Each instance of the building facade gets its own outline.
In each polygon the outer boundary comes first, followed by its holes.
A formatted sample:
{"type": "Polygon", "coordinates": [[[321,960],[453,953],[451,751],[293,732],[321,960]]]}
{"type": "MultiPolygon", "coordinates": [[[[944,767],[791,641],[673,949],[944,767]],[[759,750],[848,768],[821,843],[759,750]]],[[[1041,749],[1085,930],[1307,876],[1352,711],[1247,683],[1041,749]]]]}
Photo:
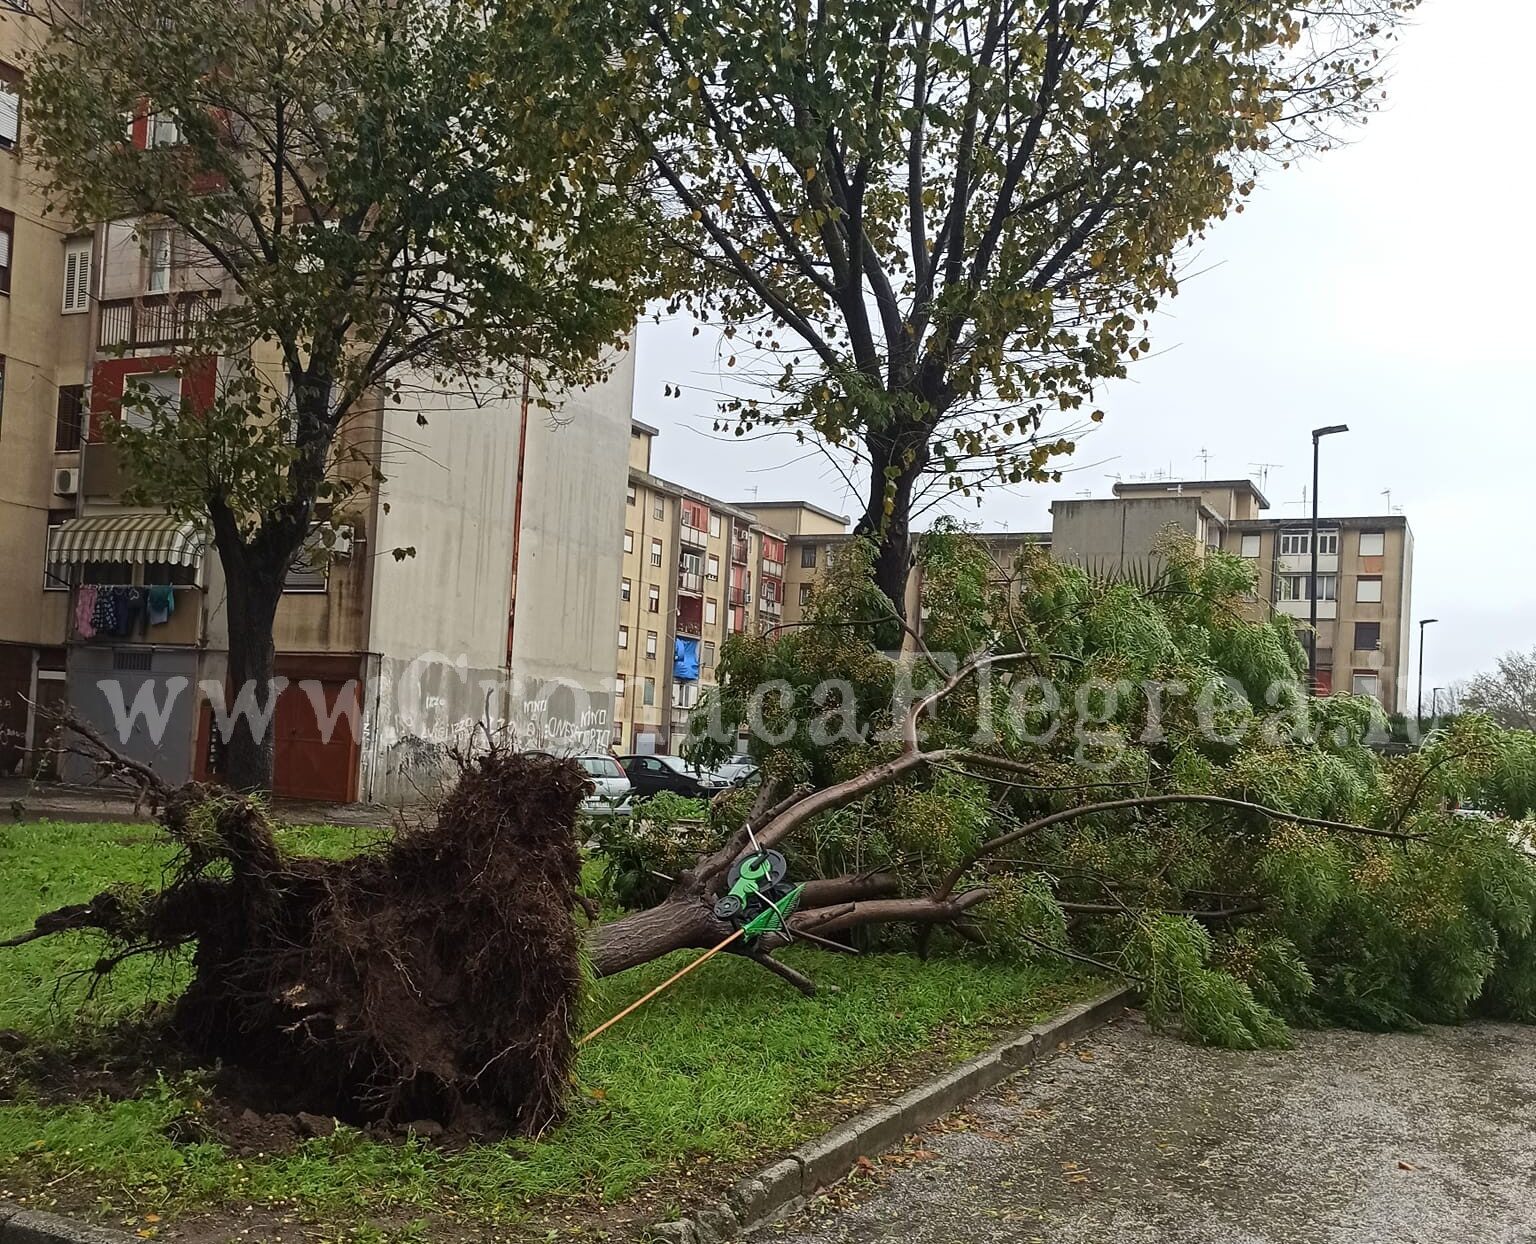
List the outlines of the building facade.
{"type": "MultiPolygon", "coordinates": [[[[452,750],[505,731],[522,745],[574,752],[608,745],[614,713],[611,638],[618,620],[616,527],[621,520],[633,383],[633,351],[623,351],[606,382],[580,394],[556,395],[562,418],[541,414],[534,393],[443,394],[365,409],[341,436],[336,459],[386,476],[339,506],[319,506],[313,541],[291,569],[274,625],[277,676],[286,682],[272,710],[276,794],[335,801],[409,799],[434,787],[452,750]]],[[[106,434],[112,420],[137,417],[124,395],[140,389],[196,407],[211,401],[222,376],[218,359],[187,364],[182,353],[202,315],[236,293],[216,267],[173,229],[152,218],[116,219],[76,233],[45,214],[26,167],[25,57],[45,32],[22,8],[0,20],[0,574],[8,589],[0,598],[0,773],[91,778],[83,761],[50,753],[48,708],[66,703],[119,747],[173,781],[220,776],[222,723],[239,703],[228,683],[227,591],[219,560],[201,527],[124,501],[127,467],[106,434]]],[[[145,113],[132,118],[127,138],[139,147],[175,139],[145,113]]]]}
{"type": "Polygon", "coordinates": [[[846,531],[846,520],[806,503],[728,503],[654,475],[651,470],[652,444],[658,430],[637,420],[631,427],[628,489],[622,530],[612,748],[619,753],[670,753],[678,750],[687,734],[689,716],[704,691],[713,686],[722,644],[732,635],[768,632],[798,615],[793,604],[804,578],[796,573],[794,546],[802,530],[846,531]]]}

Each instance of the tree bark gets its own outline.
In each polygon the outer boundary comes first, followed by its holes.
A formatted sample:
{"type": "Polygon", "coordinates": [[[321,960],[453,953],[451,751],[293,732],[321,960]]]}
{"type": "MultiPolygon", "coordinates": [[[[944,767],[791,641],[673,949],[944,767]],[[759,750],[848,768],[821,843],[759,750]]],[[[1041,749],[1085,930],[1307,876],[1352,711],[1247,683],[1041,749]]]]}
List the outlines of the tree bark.
{"type": "Polygon", "coordinates": [[[232,715],[225,750],[223,776],[233,789],[245,792],[264,792],[272,789],[274,770],[272,702],[276,695],[273,627],[287,567],[255,566],[249,552],[243,549],[231,556],[220,546],[226,577],[228,633],[228,691],[237,710],[242,707],[248,711],[232,715]]]}
{"type": "Polygon", "coordinates": [[[877,549],[874,568],[874,583],[893,603],[899,622],[907,622],[906,591],[912,560],[911,533],[911,512],[916,484],[928,460],[928,432],[917,424],[914,435],[906,438],[875,434],[865,438],[872,465],[865,511],[854,532],[874,541],[877,549]],[[886,507],[888,498],[892,506],[888,513],[886,507]]]}

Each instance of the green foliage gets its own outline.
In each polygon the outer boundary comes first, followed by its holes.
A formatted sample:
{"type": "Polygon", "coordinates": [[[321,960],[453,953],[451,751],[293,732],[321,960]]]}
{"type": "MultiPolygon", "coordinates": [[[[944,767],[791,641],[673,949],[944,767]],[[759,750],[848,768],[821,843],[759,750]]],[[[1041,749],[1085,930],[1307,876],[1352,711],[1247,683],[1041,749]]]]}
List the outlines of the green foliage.
{"type": "Polygon", "coordinates": [[[660,792],[638,803],[631,816],[595,818],[590,828],[599,850],[600,867],[597,879],[597,892],[604,901],[622,908],[640,908],[662,902],[671,888],[671,879],[718,845],[720,837],[711,827],[710,805],[703,800],[691,799],[672,792],[660,792]]]}

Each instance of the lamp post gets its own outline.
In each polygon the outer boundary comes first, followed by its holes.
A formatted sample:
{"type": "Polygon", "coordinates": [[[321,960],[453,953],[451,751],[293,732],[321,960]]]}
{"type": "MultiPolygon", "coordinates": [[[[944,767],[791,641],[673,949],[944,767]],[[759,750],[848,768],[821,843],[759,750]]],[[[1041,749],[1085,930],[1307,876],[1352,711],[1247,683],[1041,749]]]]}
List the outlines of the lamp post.
{"type": "Polygon", "coordinates": [[[1425,626],[1438,622],[1438,618],[1423,618],[1418,621],[1419,633],[1418,682],[1416,720],[1421,724],[1423,719],[1422,704],[1425,626]]]}
{"type": "Polygon", "coordinates": [[[1310,539],[1310,573],[1309,577],[1310,631],[1308,641],[1309,694],[1315,695],[1317,690],[1317,640],[1318,608],[1317,593],[1318,559],[1319,485],[1320,441],[1324,436],[1347,432],[1349,426],[1340,423],[1312,430],[1313,448],[1313,473],[1310,539]]]}
{"type": "Polygon", "coordinates": [[[1431,715],[1431,721],[1438,720],[1439,711],[1438,708],[1438,698],[1441,691],[1446,689],[1443,687],[1433,687],[1432,692],[1431,715]]]}

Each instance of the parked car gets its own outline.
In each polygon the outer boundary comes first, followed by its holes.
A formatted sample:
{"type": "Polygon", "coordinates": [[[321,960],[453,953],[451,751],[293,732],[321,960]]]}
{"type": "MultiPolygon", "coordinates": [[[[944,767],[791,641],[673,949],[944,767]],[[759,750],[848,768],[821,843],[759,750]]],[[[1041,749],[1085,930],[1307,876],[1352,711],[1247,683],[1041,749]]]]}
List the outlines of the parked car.
{"type": "Polygon", "coordinates": [[[595,792],[582,801],[581,811],[589,817],[604,817],[627,816],[633,810],[633,787],[622,765],[611,755],[595,754],[576,757],[577,761],[590,777],[596,787],[595,792]]]}
{"type": "Polygon", "coordinates": [[[698,771],[678,757],[667,755],[627,755],[618,757],[639,799],[667,790],[690,798],[709,798],[729,786],[728,782],[711,773],[698,771]]]}
{"type": "Polygon", "coordinates": [[[729,785],[736,786],[743,785],[757,774],[759,767],[756,761],[749,755],[739,754],[732,756],[713,770],[714,774],[729,785]]]}

